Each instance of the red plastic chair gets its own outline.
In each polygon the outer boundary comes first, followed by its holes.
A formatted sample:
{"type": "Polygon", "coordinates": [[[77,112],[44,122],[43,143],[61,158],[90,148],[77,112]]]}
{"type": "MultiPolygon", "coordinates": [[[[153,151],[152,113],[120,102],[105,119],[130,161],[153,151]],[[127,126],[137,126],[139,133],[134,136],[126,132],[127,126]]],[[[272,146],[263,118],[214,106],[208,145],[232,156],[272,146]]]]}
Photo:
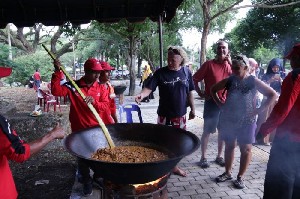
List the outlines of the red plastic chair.
{"type": "Polygon", "coordinates": [[[50,105],[54,107],[54,113],[56,110],[56,106],[58,105],[60,111],[61,111],[60,102],[56,99],[58,98],[49,93],[43,92],[45,91],[40,90],[41,95],[42,94],[44,101],[44,112],[47,111],[45,112],[49,112],[50,106],[50,105]],[[46,108],[47,106],[47,110],[46,108]]]}

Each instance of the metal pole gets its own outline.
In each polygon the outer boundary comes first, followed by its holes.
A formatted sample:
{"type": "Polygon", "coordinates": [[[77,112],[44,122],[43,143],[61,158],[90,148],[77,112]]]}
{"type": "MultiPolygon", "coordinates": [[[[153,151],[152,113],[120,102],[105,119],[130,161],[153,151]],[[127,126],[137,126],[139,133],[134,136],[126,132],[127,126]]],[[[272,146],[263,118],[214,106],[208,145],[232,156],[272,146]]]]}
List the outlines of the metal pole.
{"type": "MultiPolygon", "coordinates": [[[[75,50],[74,41],[72,41],[72,45],[73,57],[73,76],[75,80],[77,79],[76,76],[76,66],[75,65],[76,61],[75,50]]],[[[80,65],[79,67],[81,67],[80,65]]]]}
{"type": "Polygon", "coordinates": [[[159,27],[159,40],[160,56],[160,68],[163,67],[163,47],[162,32],[162,16],[164,13],[163,11],[163,13],[159,15],[159,21],[158,19],[159,27]]]}
{"type": "Polygon", "coordinates": [[[10,28],[10,24],[8,23],[6,28],[7,28],[8,41],[9,47],[9,60],[12,60],[12,54],[11,41],[10,28]]]}

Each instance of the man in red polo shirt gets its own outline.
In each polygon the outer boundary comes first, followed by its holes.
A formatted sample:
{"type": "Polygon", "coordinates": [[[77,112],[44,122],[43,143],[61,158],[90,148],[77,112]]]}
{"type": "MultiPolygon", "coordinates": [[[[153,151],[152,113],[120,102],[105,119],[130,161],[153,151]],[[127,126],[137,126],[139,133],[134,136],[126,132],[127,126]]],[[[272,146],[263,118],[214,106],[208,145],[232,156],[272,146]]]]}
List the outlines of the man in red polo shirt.
{"type": "MultiPolygon", "coordinates": [[[[226,78],[232,73],[231,68],[231,60],[227,42],[221,40],[217,42],[216,56],[215,59],[209,60],[204,63],[200,68],[193,76],[194,83],[195,89],[199,96],[205,98],[203,116],[204,120],[204,124],[203,133],[201,139],[201,157],[199,165],[202,168],[206,168],[210,166],[209,162],[207,161],[206,154],[210,133],[215,133],[219,123],[220,108],[217,105],[213,99],[210,94],[210,89],[213,85],[222,80],[226,78]],[[202,81],[204,80],[205,87],[205,91],[200,90],[198,83],[202,81]]],[[[215,162],[221,166],[225,165],[224,159],[221,156],[224,143],[221,139],[220,134],[218,134],[218,152],[216,157],[215,162]]],[[[218,94],[219,98],[224,101],[225,99],[221,92],[219,90],[218,94]]]]}
{"type": "MultiPolygon", "coordinates": [[[[98,60],[94,58],[90,58],[85,62],[84,67],[85,75],[75,82],[80,89],[87,98],[83,100],[70,82],[62,85],[60,83],[61,77],[60,64],[59,60],[55,60],[54,63],[55,71],[52,76],[51,83],[51,91],[53,95],[58,96],[64,96],[68,95],[71,103],[70,107],[69,118],[71,126],[72,132],[79,131],[91,127],[100,126],[96,118],[90,109],[89,110],[88,104],[91,103],[99,114],[101,118],[105,124],[112,124],[115,122],[111,116],[109,94],[107,90],[104,85],[99,82],[99,77],[102,70],[101,64],[98,60]]],[[[89,166],[85,164],[85,162],[78,158],[78,178],[83,184],[83,195],[92,195],[92,183],[93,181],[90,175],[90,170],[89,166]]],[[[94,180],[98,180],[94,176],[94,180]]]]}
{"type": "MultiPolygon", "coordinates": [[[[57,126],[47,134],[41,138],[27,144],[23,142],[13,129],[11,127],[6,118],[0,115],[0,172],[0,199],[16,199],[18,195],[10,168],[9,167],[8,160],[13,160],[13,161],[21,163],[25,161],[32,155],[38,152],[50,142],[55,139],[60,138],[60,139],[64,137],[65,133],[61,127],[57,126]]],[[[9,68],[0,67],[0,78],[7,76],[11,74],[11,69],[9,68]]]]}
{"type": "Polygon", "coordinates": [[[266,122],[262,124],[257,136],[257,139],[263,138],[277,128],[275,137],[272,146],[266,173],[264,188],[264,199],[296,199],[300,198],[300,126],[298,122],[300,114],[300,42],[294,46],[290,52],[285,58],[290,60],[292,70],[282,82],[281,93],[278,102],[275,106],[266,122]]]}

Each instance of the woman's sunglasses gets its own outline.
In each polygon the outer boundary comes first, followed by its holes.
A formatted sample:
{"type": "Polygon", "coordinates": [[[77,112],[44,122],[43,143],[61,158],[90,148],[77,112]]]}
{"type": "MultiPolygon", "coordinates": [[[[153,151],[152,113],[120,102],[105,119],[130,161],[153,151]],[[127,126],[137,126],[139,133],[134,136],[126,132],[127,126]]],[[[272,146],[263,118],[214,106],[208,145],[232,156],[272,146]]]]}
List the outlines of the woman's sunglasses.
{"type": "Polygon", "coordinates": [[[243,57],[238,55],[236,56],[234,56],[233,59],[240,60],[245,64],[246,67],[247,65],[247,64],[243,57]]]}
{"type": "Polygon", "coordinates": [[[172,52],[177,55],[181,55],[179,51],[179,50],[171,48],[170,49],[169,47],[168,52],[172,52]]]}

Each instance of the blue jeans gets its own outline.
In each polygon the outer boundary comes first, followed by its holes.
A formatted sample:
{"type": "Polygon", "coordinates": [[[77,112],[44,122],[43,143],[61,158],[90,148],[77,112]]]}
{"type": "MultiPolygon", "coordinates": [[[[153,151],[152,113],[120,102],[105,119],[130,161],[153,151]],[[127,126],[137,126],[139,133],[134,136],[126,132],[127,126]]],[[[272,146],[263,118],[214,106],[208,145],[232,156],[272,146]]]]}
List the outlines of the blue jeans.
{"type": "Polygon", "coordinates": [[[300,199],[300,143],[290,141],[286,138],[280,138],[276,137],[274,141],[271,149],[269,161],[267,167],[264,188],[264,195],[263,199],[300,199]]]}
{"type": "Polygon", "coordinates": [[[34,82],[37,88],[41,87],[40,86],[41,81],[39,80],[34,80],[34,82]]]}

